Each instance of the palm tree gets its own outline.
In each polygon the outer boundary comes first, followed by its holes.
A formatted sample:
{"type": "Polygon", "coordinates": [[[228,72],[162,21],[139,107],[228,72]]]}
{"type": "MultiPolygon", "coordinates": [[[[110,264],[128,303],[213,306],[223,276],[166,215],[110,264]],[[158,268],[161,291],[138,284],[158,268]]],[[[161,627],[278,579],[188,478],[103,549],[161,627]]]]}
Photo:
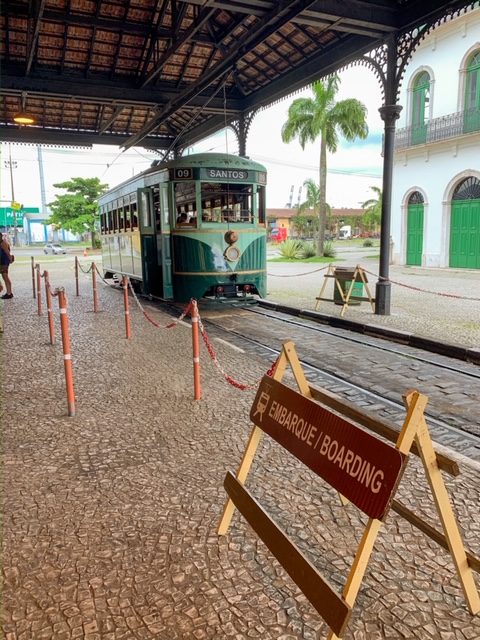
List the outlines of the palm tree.
{"type": "Polygon", "coordinates": [[[355,99],[346,99],[335,103],[335,97],[339,87],[340,79],[336,74],[327,78],[325,82],[319,81],[312,84],[313,98],[299,98],[293,101],[288,110],[288,121],[283,125],[281,135],[284,142],[290,142],[297,137],[303,150],[307,142],[314,142],[320,135],[319,190],[319,226],[317,240],[317,255],[323,255],[323,248],[326,218],[326,188],[327,166],[327,152],[336,153],[338,146],[338,136],[339,132],[347,141],[352,141],[358,137],[364,140],[368,134],[368,127],[365,120],[367,112],[366,107],[359,101],[355,99]]]}
{"type": "Polygon", "coordinates": [[[370,189],[375,193],[376,197],[370,199],[363,202],[361,206],[365,209],[362,219],[363,223],[367,226],[374,232],[376,231],[381,222],[382,204],[382,191],[379,187],[371,186],[370,189]]]}
{"type": "MultiPolygon", "coordinates": [[[[304,181],[303,185],[306,189],[307,196],[305,201],[299,205],[297,210],[299,215],[307,209],[313,208],[314,213],[317,217],[320,215],[321,201],[321,188],[310,177],[304,181]]],[[[326,215],[331,212],[331,208],[329,204],[325,202],[325,209],[326,215]]],[[[323,247],[322,252],[323,254],[323,247]]]]}

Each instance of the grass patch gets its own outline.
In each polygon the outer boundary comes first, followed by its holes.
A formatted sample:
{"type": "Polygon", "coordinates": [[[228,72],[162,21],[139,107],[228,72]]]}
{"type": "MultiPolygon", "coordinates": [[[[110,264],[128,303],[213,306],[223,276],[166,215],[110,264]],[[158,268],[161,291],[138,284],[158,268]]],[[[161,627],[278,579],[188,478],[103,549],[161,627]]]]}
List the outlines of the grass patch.
{"type": "Polygon", "coordinates": [[[279,262],[286,263],[284,262],[294,263],[298,263],[317,264],[315,263],[328,264],[332,262],[346,261],[341,258],[334,258],[314,256],[309,258],[305,258],[289,259],[281,257],[272,258],[268,259],[268,263],[275,262],[279,262]]]}

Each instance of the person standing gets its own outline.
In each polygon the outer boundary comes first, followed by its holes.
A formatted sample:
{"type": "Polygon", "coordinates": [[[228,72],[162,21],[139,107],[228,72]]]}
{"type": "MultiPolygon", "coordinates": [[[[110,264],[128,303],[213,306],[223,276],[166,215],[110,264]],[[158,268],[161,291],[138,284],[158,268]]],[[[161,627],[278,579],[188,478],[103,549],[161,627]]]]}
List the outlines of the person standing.
{"type": "Polygon", "coordinates": [[[0,273],[5,283],[6,289],[6,293],[0,297],[3,299],[9,299],[13,298],[12,287],[11,281],[9,276],[8,271],[10,264],[14,261],[14,257],[10,251],[10,246],[3,235],[2,236],[0,247],[0,273]]]}

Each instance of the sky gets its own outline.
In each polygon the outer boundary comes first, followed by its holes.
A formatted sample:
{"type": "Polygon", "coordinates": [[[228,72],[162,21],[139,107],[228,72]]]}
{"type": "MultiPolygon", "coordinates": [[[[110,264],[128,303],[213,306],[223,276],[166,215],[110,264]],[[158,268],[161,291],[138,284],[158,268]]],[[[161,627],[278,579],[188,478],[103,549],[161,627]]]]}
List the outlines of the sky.
{"type": "MultiPolygon", "coordinates": [[[[368,110],[369,137],[349,144],[342,138],[336,154],[328,154],[327,201],[333,208],[358,208],[360,204],[374,195],[370,186],[381,186],[382,164],[381,149],[383,125],[377,109],[381,106],[381,91],[377,80],[369,69],[357,66],[340,73],[341,82],[337,99],[356,98],[363,102],[368,110]]],[[[283,208],[289,202],[292,185],[294,189],[293,204],[298,202],[301,187],[300,202],[306,199],[303,182],[310,177],[318,184],[319,140],[302,150],[297,140],[285,145],[281,139],[281,129],[287,118],[288,107],[295,98],[313,94],[307,89],[259,112],[254,118],[247,139],[247,155],[264,165],[268,171],[267,208],[283,208]]],[[[41,147],[45,197],[47,204],[64,192],[52,185],[78,177],[99,177],[101,181],[112,187],[148,168],[153,160],[161,157],[140,147],[126,151],[111,146],[95,145],[93,149],[41,147]]],[[[14,199],[25,207],[37,207],[42,210],[41,180],[37,146],[1,143],[0,184],[1,206],[8,206],[12,198],[12,177],[14,199]]],[[[237,139],[231,130],[226,130],[188,149],[188,153],[212,150],[220,152],[238,153],[237,139]]]]}

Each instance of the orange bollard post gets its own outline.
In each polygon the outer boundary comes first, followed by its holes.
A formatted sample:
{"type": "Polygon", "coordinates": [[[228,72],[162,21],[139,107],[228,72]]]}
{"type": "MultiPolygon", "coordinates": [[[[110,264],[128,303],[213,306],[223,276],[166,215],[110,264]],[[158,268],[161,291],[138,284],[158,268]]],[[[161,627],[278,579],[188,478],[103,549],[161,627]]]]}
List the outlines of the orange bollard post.
{"type": "Polygon", "coordinates": [[[131,337],[130,318],[129,309],[128,286],[128,279],[125,275],[123,278],[124,301],[125,315],[126,339],[130,339],[131,337]]]}
{"type": "Polygon", "coordinates": [[[197,400],[201,399],[200,367],[199,346],[198,323],[198,309],[196,300],[194,300],[192,304],[192,312],[191,316],[192,324],[192,333],[193,355],[194,385],[194,399],[197,400]]]}
{"type": "Polygon", "coordinates": [[[98,312],[98,303],[97,290],[96,273],[96,269],[95,264],[93,261],[91,266],[92,276],[93,295],[94,307],[94,312],[98,312]]]}
{"type": "Polygon", "coordinates": [[[75,269],[76,289],[76,295],[78,298],[79,294],[79,263],[78,258],[79,257],[75,256],[75,269]]]}
{"type": "Polygon", "coordinates": [[[32,255],[31,260],[32,282],[33,293],[33,297],[36,298],[36,292],[35,275],[35,271],[34,258],[32,255]]]}
{"type": "Polygon", "coordinates": [[[59,288],[55,290],[54,295],[58,295],[60,312],[60,318],[62,337],[66,386],[67,395],[68,413],[69,416],[75,416],[75,406],[73,380],[70,346],[69,328],[67,310],[67,303],[64,288],[59,288]]]}
{"type": "Polygon", "coordinates": [[[44,271],[45,283],[45,289],[47,305],[48,321],[49,325],[50,343],[53,344],[55,343],[55,337],[54,322],[52,304],[52,297],[48,275],[48,271],[44,271]]]}
{"type": "Polygon", "coordinates": [[[42,314],[42,305],[41,284],[41,280],[40,265],[36,264],[37,276],[37,299],[38,315],[41,316],[42,314]]]}

